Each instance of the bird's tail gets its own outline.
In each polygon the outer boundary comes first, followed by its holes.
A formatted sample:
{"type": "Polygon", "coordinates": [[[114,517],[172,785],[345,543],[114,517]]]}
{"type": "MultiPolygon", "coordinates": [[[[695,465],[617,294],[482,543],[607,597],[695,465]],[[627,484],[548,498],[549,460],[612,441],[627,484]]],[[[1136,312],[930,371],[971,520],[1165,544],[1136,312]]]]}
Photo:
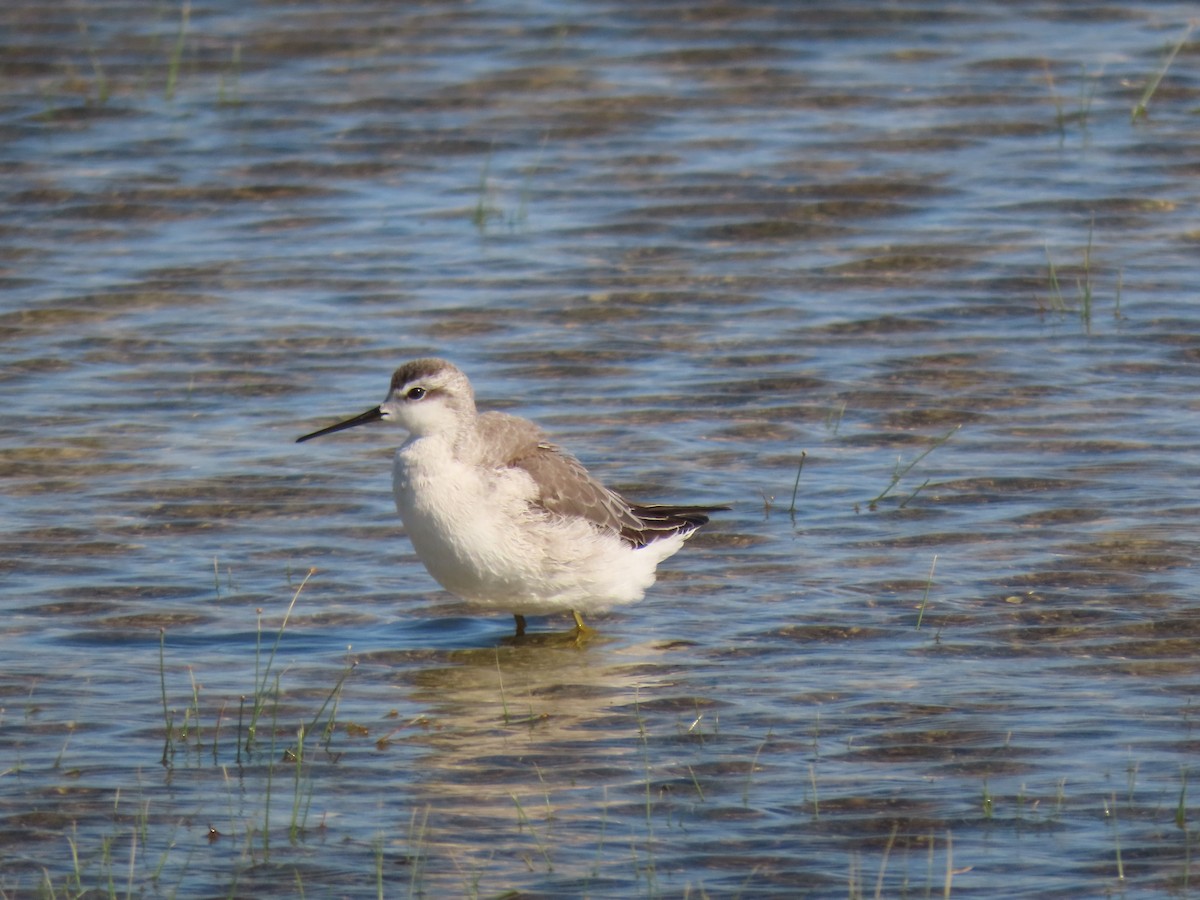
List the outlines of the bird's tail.
{"type": "Polygon", "coordinates": [[[686,537],[709,522],[709,513],[730,509],[725,506],[681,506],[659,505],[631,505],[631,510],[640,522],[641,528],[628,527],[622,530],[622,537],[635,547],[641,547],[665,537],[678,534],[686,537]]]}

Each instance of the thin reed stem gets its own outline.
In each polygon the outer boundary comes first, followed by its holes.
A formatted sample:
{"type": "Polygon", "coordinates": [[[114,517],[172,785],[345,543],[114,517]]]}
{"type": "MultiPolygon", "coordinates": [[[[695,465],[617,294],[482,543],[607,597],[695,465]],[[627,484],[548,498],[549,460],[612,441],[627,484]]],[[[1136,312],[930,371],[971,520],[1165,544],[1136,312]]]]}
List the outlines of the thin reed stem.
{"type": "Polygon", "coordinates": [[[1147,85],[1139,100],[1131,112],[1131,124],[1148,115],[1148,104],[1180,51],[1191,35],[1197,25],[1197,20],[1191,20],[1179,40],[1170,51],[1162,66],[1147,85]]]}

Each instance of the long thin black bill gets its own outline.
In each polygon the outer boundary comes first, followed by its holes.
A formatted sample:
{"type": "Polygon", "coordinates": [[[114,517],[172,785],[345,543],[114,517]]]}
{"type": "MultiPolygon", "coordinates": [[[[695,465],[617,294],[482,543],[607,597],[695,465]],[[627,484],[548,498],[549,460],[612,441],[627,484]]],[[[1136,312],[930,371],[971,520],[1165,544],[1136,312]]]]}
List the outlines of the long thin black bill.
{"type": "Polygon", "coordinates": [[[377,406],[353,418],[300,437],[295,442],[300,443],[318,437],[350,428],[380,420],[384,417],[381,408],[377,406]]]}

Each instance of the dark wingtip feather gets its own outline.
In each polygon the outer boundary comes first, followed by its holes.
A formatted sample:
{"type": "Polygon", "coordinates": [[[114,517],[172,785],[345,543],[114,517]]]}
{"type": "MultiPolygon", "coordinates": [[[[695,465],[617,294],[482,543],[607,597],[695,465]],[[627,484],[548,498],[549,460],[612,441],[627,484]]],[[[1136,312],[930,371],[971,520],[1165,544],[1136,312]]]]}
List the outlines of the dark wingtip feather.
{"type": "Polygon", "coordinates": [[[626,527],[621,530],[621,535],[624,540],[635,548],[645,546],[657,540],[677,534],[688,535],[709,522],[709,513],[730,509],[726,506],[687,506],[641,505],[633,504],[630,508],[641,524],[640,528],[626,527]]]}

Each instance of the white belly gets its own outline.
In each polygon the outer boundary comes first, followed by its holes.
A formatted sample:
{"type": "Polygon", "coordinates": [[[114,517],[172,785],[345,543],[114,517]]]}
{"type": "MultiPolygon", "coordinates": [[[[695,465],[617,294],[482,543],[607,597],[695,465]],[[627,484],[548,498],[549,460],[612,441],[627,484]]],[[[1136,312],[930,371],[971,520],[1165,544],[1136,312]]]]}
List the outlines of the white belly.
{"type": "Polygon", "coordinates": [[[656,564],[680,548],[683,538],[668,539],[637,550],[583,520],[551,516],[529,502],[535,493],[531,478],[522,469],[483,469],[456,461],[448,447],[431,437],[408,441],[396,454],[393,477],[396,505],[416,553],[432,576],[446,589],[479,606],[532,615],[571,610],[593,612],[640,599],[654,581],[656,564]]]}

